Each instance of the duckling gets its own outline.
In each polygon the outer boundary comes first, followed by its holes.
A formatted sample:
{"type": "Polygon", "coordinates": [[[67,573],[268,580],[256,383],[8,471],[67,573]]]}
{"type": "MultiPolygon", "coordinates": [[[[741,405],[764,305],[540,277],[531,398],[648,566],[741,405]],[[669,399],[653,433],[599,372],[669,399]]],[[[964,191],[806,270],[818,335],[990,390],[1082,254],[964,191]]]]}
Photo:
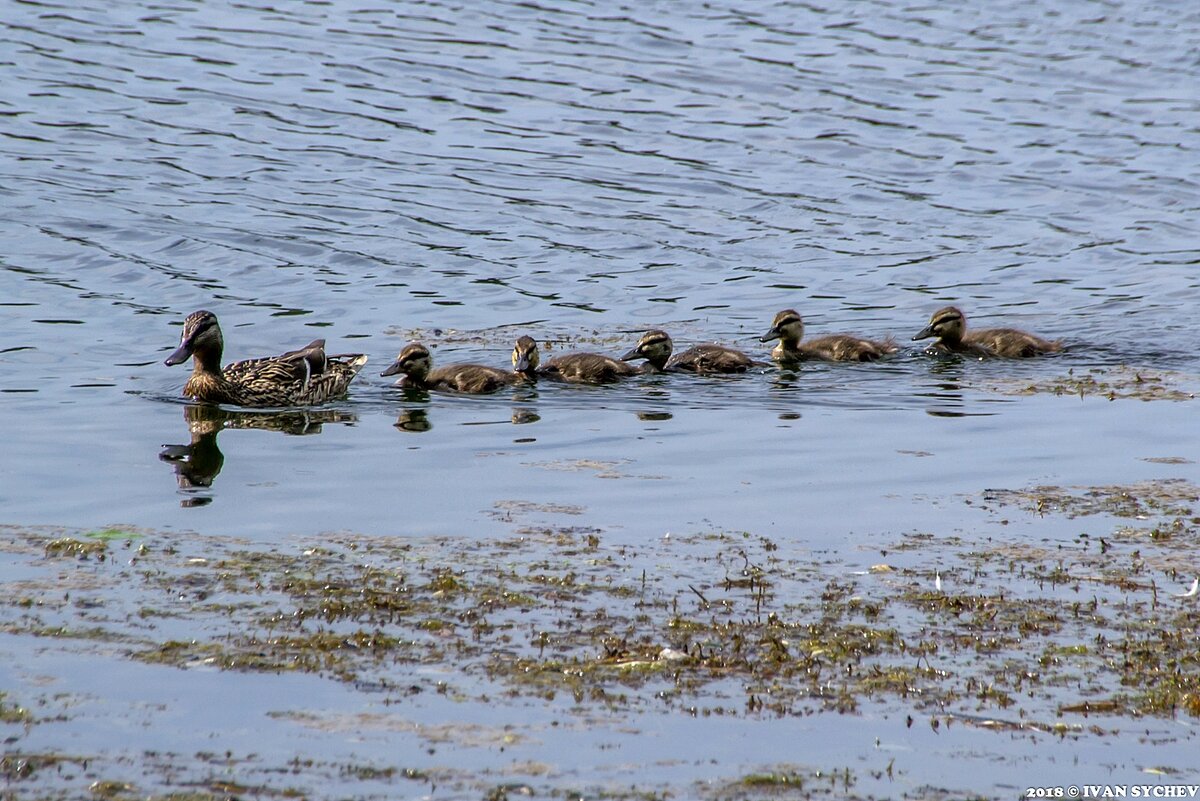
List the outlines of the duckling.
{"type": "Polygon", "coordinates": [[[801,316],[793,308],[776,313],[770,329],[759,338],[762,343],[777,339],[779,343],[772,351],[771,356],[778,362],[784,363],[815,359],[830,361],[873,361],[898,351],[898,347],[890,337],[883,340],[873,340],[845,334],[833,334],[802,342],[804,328],[801,316]]]}
{"type": "Polygon", "coordinates": [[[1050,341],[1016,329],[1006,328],[994,328],[967,332],[964,314],[958,308],[949,306],[939,310],[933,314],[928,325],[913,337],[914,341],[938,336],[937,340],[926,351],[937,354],[957,353],[981,357],[1023,358],[1060,351],[1062,346],[1059,341],[1050,341]]]}
{"type": "Polygon", "coordinates": [[[534,378],[540,363],[540,354],[537,342],[531,336],[523,335],[516,340],[511,356],[514,372],[534,378]]]}
{"type": "Polygon", "coordinates": [[[540,354],[537,343],[532,337],[525,335],[517,340],[512,356],[514,371],[530,377],[547,377],[574,383],[596,384],[609,383],[640,373],[639,369],[624,362],[600,354],[584,352],[571,353],[553,357],[544,365],[540,365],[540,354]]]}
{"type": "Polygon", "coordinates": [[[429,390],[450,391],[473,394],[487,393],[515,383],[523,377],[519,374],[477,364],[453,364],[433,369],[430,351],[422,344],[414,342],[406,346],[391,365],[382,372],[380,376],[389,376],[404,372],[405,376],[398,382],[399,386],[429,390]]]}
{"type": "Polygon", "coordinates": [[[204,309],[191,314],[185,319],[180,346],[163,362],[170,367],[193,357],[193,371],[184,387],[183,394],[196,400],[252,407],[289,406],[317,404],[342,395],[368,359],[362,354],[326,355],[324,339],[315,340],[304,348],[272,357],[239,361],[221,368],[220,363],[223,352],[223,337],[216,315],[204,309]]]}
{"type": "Polygon", "coordinates": [[[645,359],[651,371],[682,371],[700,373],[730,373],[743,372],[750,368],[761,364],[740,351],[717,344],[700,344],[672,357],[673,343],[669,335],[661,330],[651,330],[644,333],[634,348],[620,358],[624,361],[645,359]]]}

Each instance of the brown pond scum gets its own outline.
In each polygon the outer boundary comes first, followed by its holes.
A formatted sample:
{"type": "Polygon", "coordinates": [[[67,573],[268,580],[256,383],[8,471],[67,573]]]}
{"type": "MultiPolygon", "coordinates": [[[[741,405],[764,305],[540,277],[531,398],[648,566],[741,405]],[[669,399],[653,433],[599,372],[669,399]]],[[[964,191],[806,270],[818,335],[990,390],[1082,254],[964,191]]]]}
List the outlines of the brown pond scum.
{"type": "Polygon", "coordinates": [[[1132,399],[1147,401],[1190,401],[1195,399],[1200,383],[1200,377],[1173,371],[1121,365],[1068,370],[1068,374],[1052,378],[1041,378],[1031,382],[1013,378],[986,382],[985,388],[1004,394],[1024,395],[1043,394],[1080,398],[1101,397],[1109,400],[1132,399]]]}
{"type": "MultiPolygon", "coordinates": [[[[994,518],[1018,512],[1027,518],[1093,516],[1106,532],[1057,542],[999,538],[1009,519],[984,536],[905,533],[860,566],[780,545],[750,532],[702,531],[611,546],[600,528],[532,523],[530,513],[575,515],[577,511],[512,500],[496,507],[512,518],[513,536],[502,539],[371,537],[342,533],[269,550],[225,537],[130,531],[124,536],[5,527],[3,541],[10,563],[22,565],[0,610],[0,627],[10,642],[110,657],[181,674],[311,676],[382,704],[375,712],[341,713],[306,708],[302,698],[269,714],[278,724],[325,732],[400,732],[436,748],[518,750],[579,725],[637,731],[661,717],[772,727],[771,721],[848,716],[898,718],[942,737],[956,730],[1086,741],[1119,738],[1153,727],[1163,740],[1187,739],[1200,718],[1200,616],[1189,587],[1200,563],[1200,490],[1182,482],[1163,481],[1116,487],[992,489],[966,501],[994,518]],[[459,707],[556,710],[552,723],[448,726],[390,713],[422,697],[459,707]],[[1173,734],[1154,720],[1184,724],[1173,734]]],[[[905,753],[883,753],[869,764],[764,766],[711,783],[663,781],[606,785],[603,797],[696,796],[733,799],[818,794],[855,798],[865,783],[904,794],[905,753]]],[[[460,765],[368,764],[336,771],[355,796],[418,783],[442,787],[443,797],[508,797],[579,790],[570,773],[527,759],[501,782],[495,768],[473,771],[460,765]]],[[[96,782],[95,797],[126,798],[169,786],[170,769],[130,771],[135,755],[64,754],[49,750],[5,763],[10,787],[63,761],[55,773],[96,782]]],[[[19,703],[0,695],[14,755],[51,714],[70,721],[71,704],[22,689],[19,703]]],[[[196,797],[288,795],[259,764],[259,785],[215,790],[210,783],[196,797]]],[[[295,767],[297,776],[326,777],[334,769],[328,761],[295,767]]],[[[197,764],[197,755],[159,755],[156,765],[197,764]]]]}

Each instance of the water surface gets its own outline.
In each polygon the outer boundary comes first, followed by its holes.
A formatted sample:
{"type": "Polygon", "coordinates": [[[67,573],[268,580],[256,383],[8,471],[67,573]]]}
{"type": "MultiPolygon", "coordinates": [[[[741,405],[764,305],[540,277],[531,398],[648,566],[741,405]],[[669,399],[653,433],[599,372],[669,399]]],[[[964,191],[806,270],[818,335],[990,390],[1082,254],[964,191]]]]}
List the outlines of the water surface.
{"type": "MultiPolygon", "coordinates": [[[[0,471],[2,523],[82,531],[118,526],[286,549],[339,532],[396,538],[461,537],[485,543],[511,535],[513,503],[571,507],[544,524],[594,527],[608,544],[646,545],[668,534],[744,531],[771,538],[796,559],[831,558],[837,575],[867,568],[906,533],[1064,543],[1080,532],[1062,519],[986,525],[965,501],[995,488],[1120,485],[1175,477],[1200,484],[1189,393],[1196,389],[1200,184],[1200,13],[1187,4],[1040,3],[672,4],[617,8],[595,3],[192,3],[2,3],[0,213],[0,417],[6,424],[0,471]],[[721,341],[767,357],[758,337],[778,309],[798,308],[812,333],[893,334],[905,350],[886,364],[764,368],[740,377],[651,376],[604,389],[545,384],[480,398],[406,395],[376,375],[410,338],[427,342],[438,360],[506,364],[513,338],[528,331],[553,348],[623,353],[647,327],[667,328],[678,343],[721,341]],[[317,337],[372,359],[346,399],[303,413],[198,412],[177,398],[187,371],[163,366],[185,314],[204,307],[220,315],[230,360],[285,351],[317,337]],[[936,362],[908,341],[935,309],[954,302],[978,325],[1016,325],[1065,342],[1066,353],[1030,362],[936,362]],[[1141,376],[1161,377],[1180,400],[1140,401],[1141,376]],[[199,442],[201,457],[182,473],[159,452],[199,442]],[[1110,389],[1075,394],[1080,376],[1094,376],[1110,389]]],[[[872,749],[874,717],[827,714],[796,720],[727,719],[715,724],[649,716],[622,747],[654,763],[655,788],[744,774],[778,761],[828,770],[872,749]],[[644,748],[736,742],[715,772],[644,748]]],[[[1050,774],[1013,769],[1042,744],[989,731],[915,739],[907,770],[925,753],[953,791],[1005,798],[1050,774]]],[[[191,687],[192,674],[83,650],[76,655],[13,635],[8,649],[39,668],[5,667],[5,683],[31,704],[45,675],[88,697],[103,693],[84,676],[113,669],[134,698],[157,681],[191,687]]],[[[1134,734],[1068,742],[1053,759],[1132,782],[1149,761],[1134,734]]],[[[99,749],[116,724],[87,712],[88,726],[33,727],[29,747],[104,751],[117,762],[145,749],[99,749]]],[[[337,729],[298,737],[295,724],[273,718],[270,746],[279,757],[348,746],[337,729]]],[[[336,711],[371,709],[376,700],[329,680],[297,676],[295,690],[336,711]]],[[[221,672],[203,679],[227,698],[279,692],[271,677],[221,672]]],[[[258,730],[269,702],[196,731],[258,730]]],[[[550,788],[593,786],[551,742],[541,757],[567,764],[550,788]]],[[[1194,749],[1194,719],[1157,723],[1194,749]]],[[[432,706],[416,717],[430,721],[477,713],[432,706]]],[[[507,765],[507,754],[485,745],[468,758],[507,765]]],[[[868,791],[919,795],[923,780],[868,791]]],[[[559,714],[526,703],[527,722],[559,714]]],[[[172,713],[188,720],[204,711],[189,702],[172,713]]],[[[210,748],[182,735],[178,753],[210,748]]],[[[12,578],[32,568],[14,557],[12,578]]]]}

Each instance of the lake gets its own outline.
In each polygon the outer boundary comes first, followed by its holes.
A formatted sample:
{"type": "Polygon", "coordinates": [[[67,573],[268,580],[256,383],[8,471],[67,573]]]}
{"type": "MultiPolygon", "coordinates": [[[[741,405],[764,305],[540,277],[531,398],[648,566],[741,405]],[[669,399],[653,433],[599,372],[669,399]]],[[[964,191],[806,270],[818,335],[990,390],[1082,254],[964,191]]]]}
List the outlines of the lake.
{"type": "Polygon", "coordinates": [[[0,291],[1,538],[6,586],[0,678],[8,788],[40,797],[261,796],[350,797],[1024,797],[1035,788],[1199,783],[1200,662],[1195,655],[1200,496],[1194,424],[1200,291],[1200,12],[1187,4],[785,3],[234,3],[4,3],[0,291]],[[547,356],[579,349],[621,355],[649,328],[668,329],[678,346],[715,340],[770,362],[760,336],[786,307],[803,314],[808,332],[894,336],[902,351],[879,364],[765,365],[738,376],[645,375],[603,388],[542,382],[476,397],[402,390],[378,375],[409,340],[426,343],[437,361],[506,365],[516,336],[535,335],[547,356]],[[204,307],[220,316],[228,361],[283,352],[322,336],[331,353],[366,352],[370,361],[345,398],[310,409],[253,411],[189,404],[179,395],[189,367],[165,367],[187,313],[204,307]],[[955,304],[978,326],[1015,326],[1064,342],[1064,352],[1032,360],[933,359],[911,340],[939,307],[955,304]]]}

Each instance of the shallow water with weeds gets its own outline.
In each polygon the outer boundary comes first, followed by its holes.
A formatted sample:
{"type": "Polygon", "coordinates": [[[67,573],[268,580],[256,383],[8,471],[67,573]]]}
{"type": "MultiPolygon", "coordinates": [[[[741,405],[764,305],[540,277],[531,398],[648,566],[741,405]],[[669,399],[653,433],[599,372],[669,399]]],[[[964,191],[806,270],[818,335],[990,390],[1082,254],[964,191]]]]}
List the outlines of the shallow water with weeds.
{"type": "Polygon", "coordinates": [[[54,796],[88,782],[111,782],[119,799],[188,786],[203,794],[281,795],[492,797],[523,795],[751,797],[797,792],[836,797],[1006,795],[1008,776],[1036,772],[1049,784],[1196,781],[1195,726],[1200,713],[1199,619],[1186,586],[1200,551],[1200,488],[1174,481],[1127,487],[1035,488],[946,499],[980,514],[968,532],[900,534],[855,557],[815,551],[748,532],[701,530],[625,545],[601,527],[570,524],[577,510],[529,503],[504,505],[508,536],[491,538],[327,536],[270,549],[234,538],[129,530],[124,539],[105,532],[6,528],[9,597],[0,625],[8,642],[4,723],[13,733],[9,781],[54,796]],[[1095,518],[1070,538],[1035,538],[1040,515],[1095,518]],[[113,715],[133,726],[112,741],[102,733],[113,715]],[[96,668],[83,675],[60,666],[79,659],[96,668]],[[221,743],[218,754],[189,750],[210,738],[221,743]]]}
{"type": "Polygon", "coordinates": [[[1185,7],[1085,3],[945,6],[740,4],[612,9],[598,4],[359,5],[340,1],[297,4],[5,4],[0,120],[8,152],[2,184],[0,448],[0,712],[9,798],[507,798],[1022,797],[1026,788],[1095,784],[1196,784],[1200,690],[1196,648],[1200,459],[1192,436],[1200,371],[1197,343],[1197,14],[1185,7]],[[801,312],[812,334],[895,335],[903,351],[881,364],[766,366],[737,377],[645,376],[604,388],[542,383],[475,398],[399,391],[377,374],[410,339],[429,344],[435,359],[504,365],[516,336],[532,333],[548,355],[579,349],[621,354],[648,328],[667,328],[679,345],[718,340],[767,357],[758,335],[784,307],[801,312]],[[346,398],[317,408],[255,411],[190,405],[177,398],[186,370],[162,366],[190,310],[218,313],[231,359],[286,351],[323,336],[333,352],[365,351],[371,361],[346,398]],[[909,340],[937,308],[955,303],[976,326],[1015,325],[1064,342],[1064,353],[1028,361],[935,360],[909,340]]]}

